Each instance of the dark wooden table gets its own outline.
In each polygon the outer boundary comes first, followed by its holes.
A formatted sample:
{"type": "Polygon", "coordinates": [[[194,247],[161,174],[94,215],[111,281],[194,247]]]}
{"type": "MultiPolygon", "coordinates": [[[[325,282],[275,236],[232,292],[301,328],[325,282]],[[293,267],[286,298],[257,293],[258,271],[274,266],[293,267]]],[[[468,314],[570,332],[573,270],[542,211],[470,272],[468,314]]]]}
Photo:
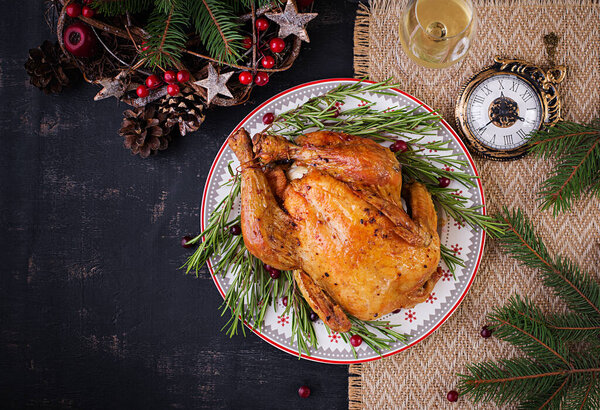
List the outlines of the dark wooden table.
{"type": "Polygon", "coordinates": [[[0,289],[0,407],[151,408],[347,408],[347,367],[312,363],[281,352],[253,335],[229,338],[220,330],[227,320],[217,312],[222,300],[205,269],[197,280],[178,269],[188,254],[178,243],[183,235],[197,232],[199,204],[206,176],[215,155],[230,131],[253,107],[280,91],[313,79],[352,76],[352,36],[356,2],[317,0],[315,8],[321,15],[308,27],[312,43],[304,46],[292,70],[272,77],[267,87],[258,88],[245,106],[211,110],[199,131],[175,141],[168,150],[146,160],[132,155],[124,147],[118,132],[124,106],[113,99],[93,102],[97,87],[86,85],[48,97],[29,84],[23,65],[29,49],[54,36],[44,23],[42,2],[3,1],[0,52],[0,204],[0,250],[2,258],[0,289]],[[312,396],[305,400],[298,397],[297,390],[302,383],[311,386],[312,396]]]}

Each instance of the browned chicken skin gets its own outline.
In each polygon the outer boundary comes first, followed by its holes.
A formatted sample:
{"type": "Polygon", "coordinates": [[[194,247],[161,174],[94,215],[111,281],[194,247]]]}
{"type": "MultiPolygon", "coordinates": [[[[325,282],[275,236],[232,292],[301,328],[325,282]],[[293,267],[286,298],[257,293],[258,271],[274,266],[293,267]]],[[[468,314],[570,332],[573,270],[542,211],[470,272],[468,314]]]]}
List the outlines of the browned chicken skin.
{"type": "Polygon", "coordinates": [[[436,230],[437,217],[430,194],[422,184],[415,183],[405,186],[411,217],[403,210],[401,202],[402,181],[400,165],[389,150],[370,140],[343,134],[322,131],[300,136],[295,145],[282,137],[261,134],[255,135],[253,145],[245,129],[240,129],[230,140],[229,144],[242,164],[242,229],[245,243],[250,252],[268,264],[279,269],[295,269],[295,282],[310,306],[331,329],[342,332],[350,330],[351,325],[345,312],[365,321],[380,317],[398,308],[411,307],[425,300],[439,278],[440,241],[436,230]],[[296,165],[307,167],[309,171],[299,179],[288,180],[283,168],[274,162],[292,159],[296,165]]]}

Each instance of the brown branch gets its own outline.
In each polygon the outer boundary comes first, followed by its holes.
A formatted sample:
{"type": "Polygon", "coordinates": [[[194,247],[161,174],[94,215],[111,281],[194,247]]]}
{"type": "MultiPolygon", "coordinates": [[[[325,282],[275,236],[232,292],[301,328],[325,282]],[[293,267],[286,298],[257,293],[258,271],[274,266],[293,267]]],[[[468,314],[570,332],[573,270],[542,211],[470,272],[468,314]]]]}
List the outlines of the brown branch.
{"type": "Polygon", "coordinates": [[[589,396],[590,391],[595,381],[595,374],[592,373],[592,375],[591,380],[580,407],[580,410],[584,408],[586,402],[589,396]]]}
{"type": "Polygon", "coordinates": [[[465,384],[472,385],[476,385],[492,383],[502,383],[530,379],[555,376],[568,375],[580,373],[592,373],[592,374],[600,372],[600,368],[590,368],[586,369],[573,369],[550,372],[535,374],[536,375],[518,376],[503,378],[494,379],[476,380],[469,380],[465,381],[465,384]]]}
{"type": "Polygon", "coordinates": [[[559,271],[534,250],[524,239],[516,230],[507,218],[503,218],[512,231],[523,244],[526,247],[541,261],[550,268],[550,270],[559,276],[581,296],[599,315],[600,313],[600,309],[588,298],[570,281],[559,271]]]}
{"type": "Polygon", "coordinates": [[[592,151],[593,151],[600,141],[600,139],[597,139],[586,153],[584,157],[583,157],[578,165],[573,167],[573,171],[558,190],[558,191],[552,194],[551,195],[551,196],[557,198],[555,197],[561,196],[561,194],[565,187],[572,179],[576,173],[580,168],[585,160],[589,157],[592,151]]]}
{"type": "Polygon", "coordinates": [[[526,335],[555,355],[559,358],[566,364],[572,368],[574,366],[566,360],[563,356],[546,344],[532,334],[521,329],[505,320],[495,318],[500,322],[517,330],[526,335]]]}
{"type": "Polygon", "coordinates": [[[585,132],[581,132],[569,134],[562,135],[539,141],[534,142],[532,145],[538,145],[544,143],[545,143],[559,139],[567,138],[569,137],[583,135],[591,135],[598,134],[600,131],[587,131],[585,132]]]}
{"type": "Polygon", "coordinates": [[[170,27],[172,16],[174,10],[173,6],[167,18],[165,23],[165,27],[163,33],[160,44],[159,49],[161,53],[164,53],[163,49],[169,27],[170,27]]]}
{"type": "Polygon", "coordinates": [[[565,378],[565,379],[558,389],[545,401],[539,409],[540,410],[547,406],[549,402],[551,402],[554,397],[562,390],[567,383],[569,379],[567,378],[565,378]]]}
{"type": "MultiPolygon", "coordinates": [[[[200,58],[217,63],[221,65],[224,65],[243,70],[253,71],[253,67],[238,65],[237,64],[225,63],[223,61],[201,54],[187,49],[182,51],[183,52],[196,57],[200,58]]],[[[292,66],[293,62],[289,62],[286,66],[276,69],[262,69],[259,71],[270,72],[281,72],[287,70],[292,66]]]]}

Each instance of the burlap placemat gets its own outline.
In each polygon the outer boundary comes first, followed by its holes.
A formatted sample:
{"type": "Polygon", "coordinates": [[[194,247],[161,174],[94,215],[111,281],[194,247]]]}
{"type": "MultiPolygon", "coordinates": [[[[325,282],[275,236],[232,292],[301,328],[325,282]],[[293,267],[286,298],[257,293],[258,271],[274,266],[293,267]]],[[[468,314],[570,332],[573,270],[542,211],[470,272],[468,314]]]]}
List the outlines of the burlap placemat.
{"type": "MultiPolygon", "coordinates": [[[[555,63],[568,65],[567,79],[559,87],[564,103],[564,118],[576,121],[587,121],[600,115],[600,6],[597,1],[540,1],[516,0],[476,1],[479,24],[477,36],[467,58],[457,66],[442,70],[427,69],[417,66],[404,54],[398,40],[399,15],[404,1],[371,1],[370,10],[365,7],[359,9],[355,29],[355,74],[380,81],[391,76],[406,90],[439,111],[454,126],[454,103],[460,88],[468,78],[492,62],[495,55],[518,58],[541,64],[547,62],[543,40],[545,34],[555,32],[560,38],[555,63]]],[[[514,356],[517,352],[508,344],[478,336],[486,315],[493,307],[503,304],[511,294],[516,293],[529,296],[546,309],[560,309],[560,304],[542,284],[535,271],[522,267],[514,260],[505,256],[494,241],[488,239],[484,258],[476,279],[466,298],[451,318],[429,338],[404,352],[387,359],[350,367],[349,388],[349,405],[350,409],[367,408],[405,408],[409,409],[456,408],[489,408],[490,404],[474,407],[466,398],[460,398],[458,403],[449,403],[445,398],[446,392],[457,387],[456,373],[464,372],[466,363],[514,356]]],[[[600,202],[597,198],[582,200],[573,212],[553,218],[550,211],[540,212],[536,206],[536,193],[542,180],[549,172],[550,164],[530,157],[512,162],[497,162],[475,159],[484,187],[489,212],[495,212],[503,206],[523,208],[551,251],[560,253],[575,260],[586,270],[600,276],[597,266],[600,259],[600,202]]]]}

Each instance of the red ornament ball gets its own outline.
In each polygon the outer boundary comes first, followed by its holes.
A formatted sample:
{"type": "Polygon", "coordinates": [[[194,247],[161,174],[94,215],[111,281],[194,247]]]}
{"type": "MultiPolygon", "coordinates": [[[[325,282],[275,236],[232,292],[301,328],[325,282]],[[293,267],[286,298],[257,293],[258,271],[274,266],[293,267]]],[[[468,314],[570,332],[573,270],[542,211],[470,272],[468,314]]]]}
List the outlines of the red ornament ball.
{"type": "Polygon", "coordinates": [[[265,56],[262,60],[261,62],[262,66],[266,69],[270,69],[274,67],[275,63],[275,59],[271,56],[265,56]]]}
{"type": "Polygon", "coordinates": [[[246,71],[241,71],[238,78],[240,83],[246,85],[248,85],[252,83],[253,79],[252,75],[250,72],[246,71]]]}
{"type": "Polygon", "coordinates": [[[255,84],[258,86],[262,86],[266,85],[269,81],[269,77],[267,73],[265,72],[258,72],[255,77],[254,80],[255,84]]]}
{"type": "Polygon", "coordinates": [[[273,123],[275,117],[274,113],[270,112],[263,114],[263,120],[262,118],[263,124],[268,125],[272,123],[273,123]]]}
{"type": "Polygon", "coordinates": [[[404,152],[408,150],[408,145],[405,141],[401,140],[399,140],[395,142],[390,146],[390,150],[393,152],[404,152]]]}
{"type": "Polygon", "coordinates": [[[270,50],[275,53],[279,53],[283,51],[285,47],[285,43],[283,39],[277,37],[270,40],[269,45],[270,50]]]}
{"type": "Polygon", "coordinates": [[[82,9],[82,15],[87,18],[92,18],[96,13],[94,9],[88,6],[84,6],[82,9]]]}
{"type": "Polygon", "coordinates": [[[232,235],[237,236],[241,234],[242,233],[242,229],[241,229],[240,225],[236,224],[234,225],[232,225],[229,230],[232,235]]]}
{"type": "Polygon", "coordinates": [[[64,31],[63,38],[66,50],[75,56],[80,57],[88,57],[92,55],[95,49],[96,43],[96,39],[90,27],[82,22],[79,21],[72,24],[64,31]]]}
{"type": "Polygon", "coordinates": [[[310,396],[311,392],[309,387],[304,385],[298,389],[298,395],[302,398],[307,398],[310,396]]]}
{"type": "Polygon", "coordinates": [[[138,97],[143,98],[148,97],[149,93],[149,91],[147,87],[143,85],[139,85],[136,90],[136,95],[137,93],[138,97]]]}
{"type": "Polygon", "coordinates": [[[185,235],[181,240],[181,246],[187,249],[188,248],[190,248],[194,245],[189,243],[193,238],[190,236],[185,235]]]}
{"type": "Polygon", "coordinates": [[[487,327],[489,326],[483,326],[481,331],[480,334],[482,338],[487,338],[491,337],[493,332],[487,327]]]}
{"type": "Polygon", "coordinates": [[[444,188],[448,187],[450,185],[451,181],[449,178],[445,177],[440,177],[438,181],[439,181],[439,187],[444,188]]]}
{"type": "Polygon", "coordinates": [[[168,70],[164,72],[163,77],[165,82],[169,84],[176,82],[176,74],[175,72],[171,70],[168,70]]]}
{"type": "Polygon", "coordinates": [[[255,23],[258,31],[265,31],[267,30],[269,26],[269,21],[268,23],[267,19],[260,17],[262,18],[258,18],[255,23]]]}
{"type": "Polygon", "coordinates": [[[350,342],[352,346],[357,347],[361,345],[363,341],[362,337],[358,335],[354,335],[350,338],[350,342]]]}
{"type": "Polygon", "coordinates": [[[451,402],[456,402],[458,399],[459,395],[457,391],[453,390],[447,393],[447,400],[451,402]]]}
{"type": "Polygon", "coordinates": [[[285,295],[282,299],[282,303],[286,308],[288,304],[288,297],[286,296],[285,295]]]}
{"type": "Polygon", "coordinates": [[[242,40],[242,44],[245,49],[249,49],[251,48],[253,43],[251,38],[250,37],[246,37],[242,40]]]}
{"type": "Polygon", "coordinates": [[[178,82],[183,83],[189,81],[190,77],[190,73],[186,70],[181,70],[177,72],[176,78],[178,82]]]}
{"type": "Polygon", "coordinates": [[[171,96],[175,96],[180,93],[180,87],[176,84],[169,84],[167,87],[167,93],[171,96]]]}
{"type": "Polygon", "coordinates": [[[76,18],[77,17],[81,14],[82,10],[81,6],[77,3],[71,3],[66,6],[66,14],[70,17],[76,18]]]}

